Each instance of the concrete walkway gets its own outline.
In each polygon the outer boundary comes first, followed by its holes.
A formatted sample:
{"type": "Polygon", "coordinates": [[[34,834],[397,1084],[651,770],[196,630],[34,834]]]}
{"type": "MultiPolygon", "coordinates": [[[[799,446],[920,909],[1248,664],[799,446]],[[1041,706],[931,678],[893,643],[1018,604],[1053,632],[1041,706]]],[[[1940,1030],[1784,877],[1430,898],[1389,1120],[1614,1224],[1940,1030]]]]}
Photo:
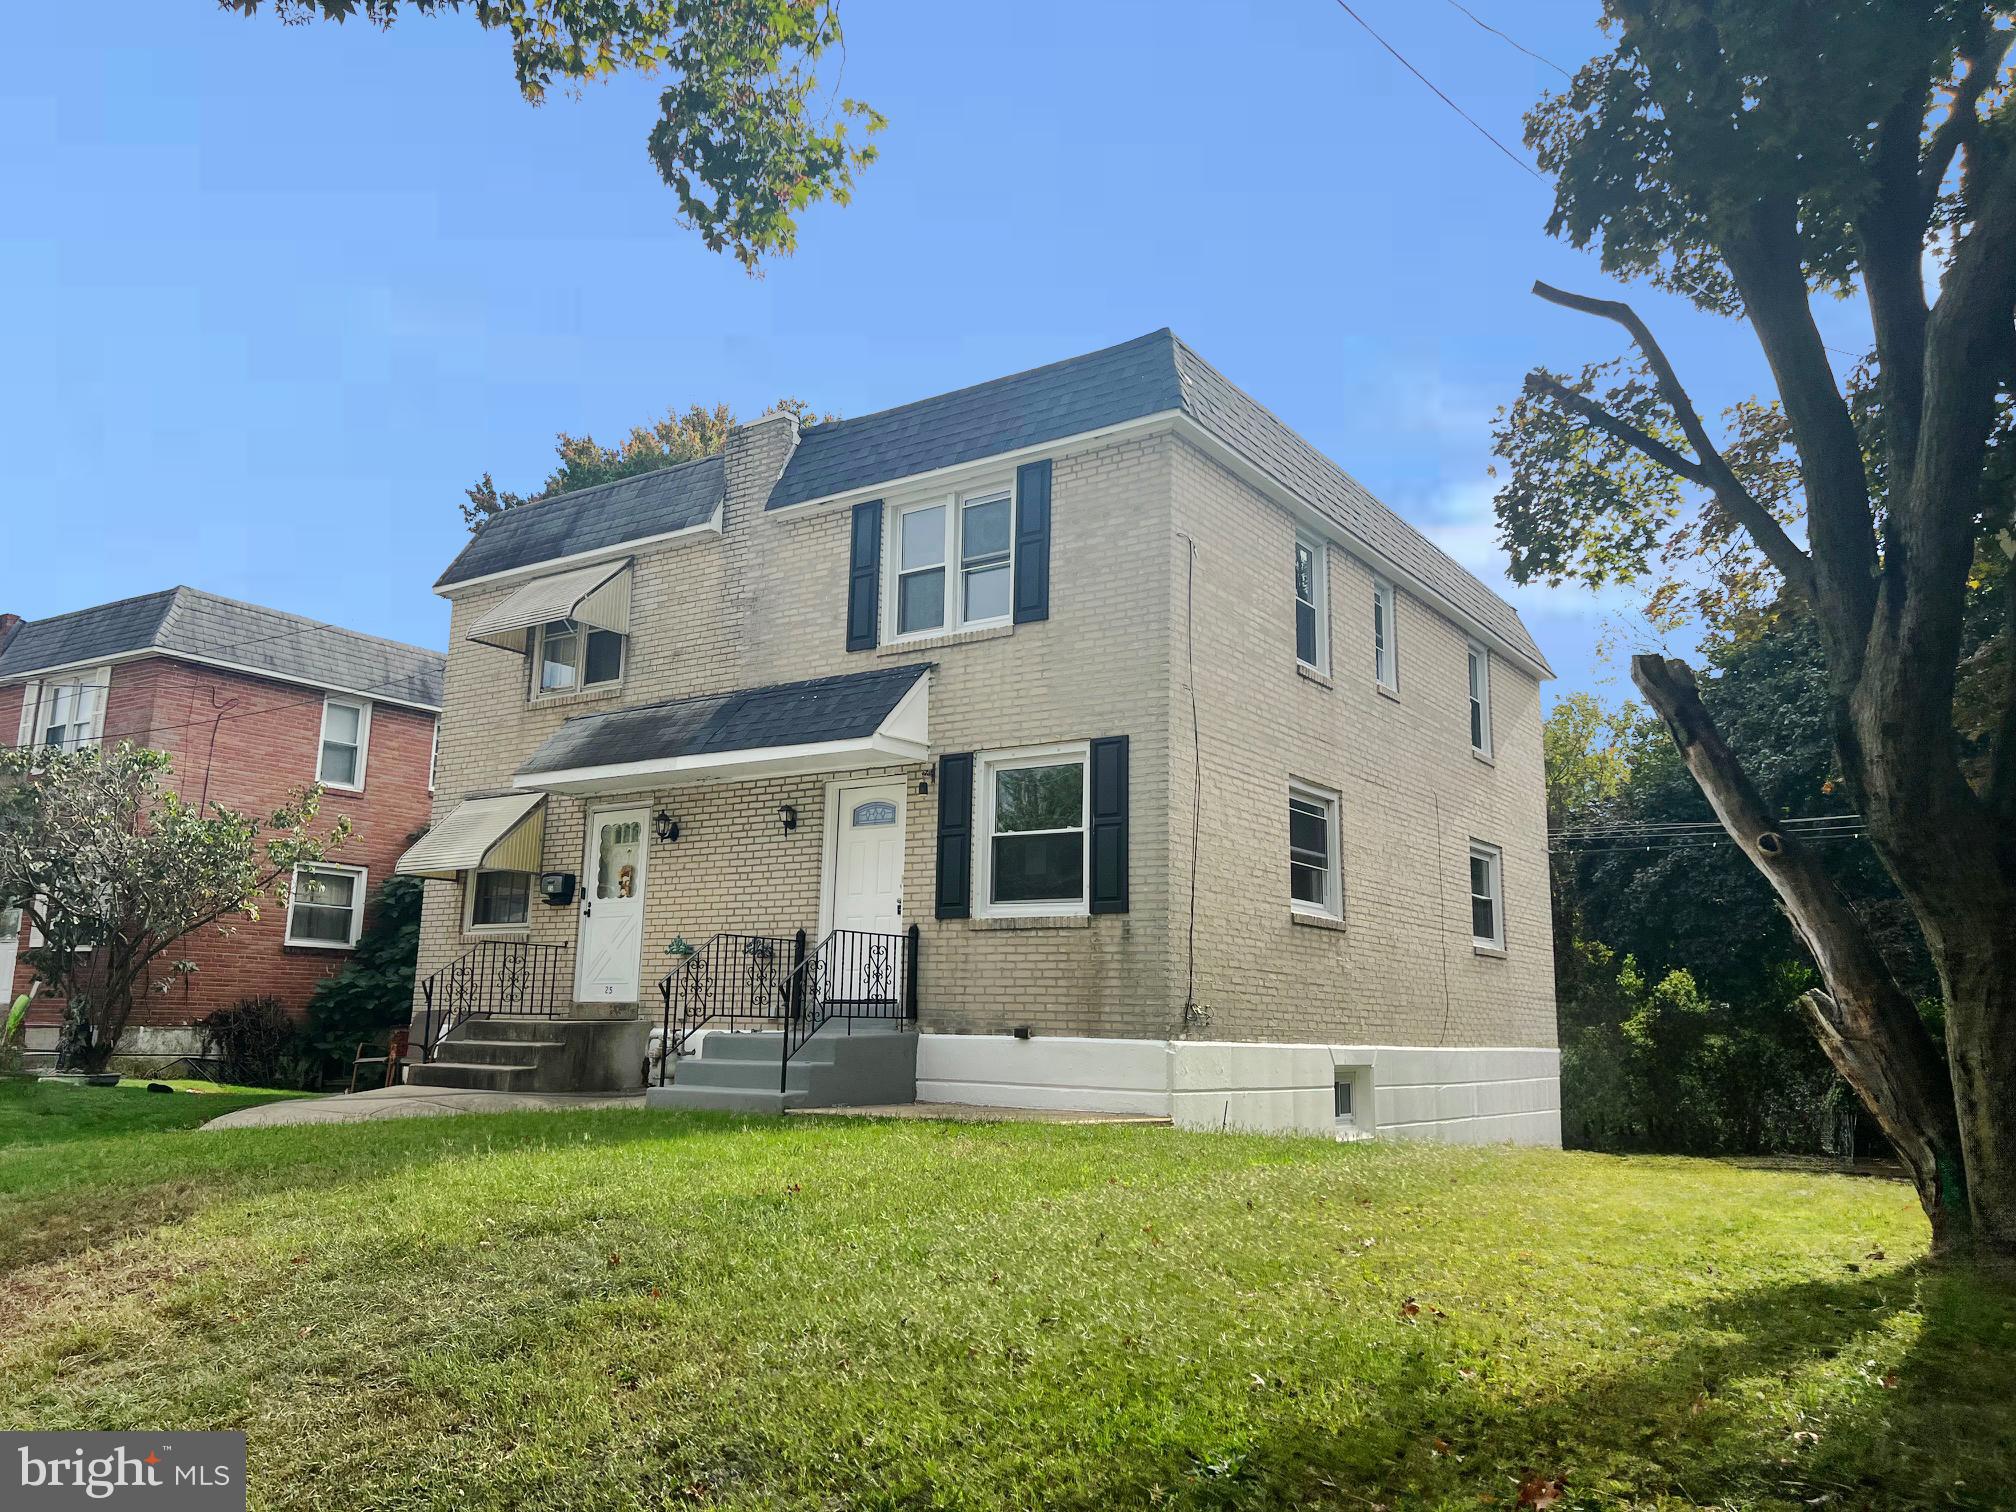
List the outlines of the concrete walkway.
{"type": "Polygon", "coordinates": [[[530,1111],[643,1107],[643,1088],[629,1094],[560,1094],[506,1093],[450,1088],[401,1085],[344,1095],[284,1100],[223,1115],[200,1126],[205,1130],[353,1123],[395,1118],[530,1111]]]}
{"type": "MultiPolygon", "coordinates": [[[[345,1095],[291,1099],[228,1113],[200,1126],[205,1130],[354,1123],[396,1118],[531,1111],[644,1107],[644,1090],[626,1094],[532,1094],[402,1085],[345,1095]]],[[[1116,1123],[1168,1124],[1167,1117],[1120,1113],[918,1102],[867,1106],[791,1109],[793,1116],[842,1116],[971,1122],[1116,1123]]]]}

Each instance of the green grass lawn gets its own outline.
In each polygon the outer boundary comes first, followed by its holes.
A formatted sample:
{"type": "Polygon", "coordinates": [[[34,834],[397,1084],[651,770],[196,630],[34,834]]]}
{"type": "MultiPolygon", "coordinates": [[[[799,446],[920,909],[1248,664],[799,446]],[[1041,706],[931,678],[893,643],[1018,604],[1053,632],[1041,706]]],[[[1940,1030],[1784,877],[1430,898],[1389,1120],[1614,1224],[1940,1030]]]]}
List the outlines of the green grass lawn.
{"type": "Polygon", "coordinates": [[[1186,1135],[1165,1128],[738,1120],[628,1112],[533,1114],[202,1134],[133,1127],[153,1110],[79,1119],[70,1138],[10,1138],[35,1116],[0,1115],[0,1426],[241,1428],[249,1432],[254,1506],[316,1508],[1507,1506],[1560,1479],[1562,1507],[2006,1506],[2016,1479],[2016,1290],[1919,1263],[1923,1226],[1905,1186],[1672,1160],[1186,1135]]]}

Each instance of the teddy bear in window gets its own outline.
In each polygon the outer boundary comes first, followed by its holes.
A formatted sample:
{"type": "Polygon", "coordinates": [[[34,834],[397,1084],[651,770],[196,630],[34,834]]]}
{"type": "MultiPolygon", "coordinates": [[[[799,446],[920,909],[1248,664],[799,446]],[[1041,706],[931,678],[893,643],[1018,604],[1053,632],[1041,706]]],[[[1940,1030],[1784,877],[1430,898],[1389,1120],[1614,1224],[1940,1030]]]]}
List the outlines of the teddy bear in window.
{"type": "Polygon", "coordinates": [[[634,895],[635,867],[631,864],[625,864],[619,868],[617,876],[618,896],[622,898],[629,898],[634,895]]]}

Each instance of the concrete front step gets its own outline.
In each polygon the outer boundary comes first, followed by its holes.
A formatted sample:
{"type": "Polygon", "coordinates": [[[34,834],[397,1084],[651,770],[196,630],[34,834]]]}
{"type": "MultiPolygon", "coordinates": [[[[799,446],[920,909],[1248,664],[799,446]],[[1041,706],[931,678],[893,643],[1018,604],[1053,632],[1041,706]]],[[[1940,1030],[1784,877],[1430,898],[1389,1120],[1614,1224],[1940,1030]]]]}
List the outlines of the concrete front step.
{"type": "Polygon", "coordinates": [[[780,1115],[788,1109],[807,1106],[808,1094],[803,1092],[779,1093],[774,1085],[766,1090],[736,1088],[675,1085],[646,1089],[645,1100],[647,1108],[686,1111],[735,1112],[780,1115]]]}
{"type": "Polygon", "coordinates": [[[605,1032],[610,1024],[632,1021],[607,1018],[560,1018],[506,1015],[477,1015],[464,1020],[451,1031],[452,1036],[464,1035],[485,1040],[512,1040],[546,1042],[595,1036],[599,1032],[605,1032]]]}
{"type": "Polygon", "coordinates": [[[447,1041],[444,1047],[458,1062],[496,1065],[537,1064],[545,1051],[564,1050],[566,1042],[558,1039],[544,1040],[455,1038],[447,1041]]]}
{"type": "Polygon", "coordinates": [[[640,1018],[595,1018],[567,1019],[501,1016],[473,1017],[455,1025],[437,1047],[430,1063],[409,1066],[407,1081],[416,1086],[448,1086],[531,1093],[608,1093],[636,1091],[643,1082],[647,1024],[640,1018]]]}
{"type": "Polygon", "coordinates": [[[407,1078],[409,1085],[486,1091],[523,1093],[537,1090],[538,1068],[535,1064],[500,1064],[438,1060],[408,1067],[407,1078]]]}
{"type": "Polygon", "coordinates": [[[671,1086],[650,1089],[646,1105],[780,1113],[787,1107],[830,1107],[895,1104],[915,1101],[917,1034],[880,1027],[848,1034],[828,1026],[800,1048],[786,1069],[783,1091],[779,1087],[781,1037],[777,1033],[711,1034],[702,1042],[700,1055],[677,1061],[671,1086]]]}

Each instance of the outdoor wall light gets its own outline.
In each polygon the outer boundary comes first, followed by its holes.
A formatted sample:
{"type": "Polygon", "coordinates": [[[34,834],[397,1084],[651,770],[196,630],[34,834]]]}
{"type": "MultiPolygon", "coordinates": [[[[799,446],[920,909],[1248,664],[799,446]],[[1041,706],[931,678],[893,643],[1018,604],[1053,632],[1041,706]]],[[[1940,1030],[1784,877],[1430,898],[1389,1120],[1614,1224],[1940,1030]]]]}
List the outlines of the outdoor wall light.
{"type": "Polygon", "coordinates": [[[796,830],[798,818],[796,807],[790,804],[782,804],[777,808],[777,813],[782,829],[787,833],[796,830]]]}
{"type": "Polygon", "coordinates": [[[677,841],[680,833],[679,821],[661,808],[654,817],[654,832],[659,841],[668,843],[677,841]]]}

